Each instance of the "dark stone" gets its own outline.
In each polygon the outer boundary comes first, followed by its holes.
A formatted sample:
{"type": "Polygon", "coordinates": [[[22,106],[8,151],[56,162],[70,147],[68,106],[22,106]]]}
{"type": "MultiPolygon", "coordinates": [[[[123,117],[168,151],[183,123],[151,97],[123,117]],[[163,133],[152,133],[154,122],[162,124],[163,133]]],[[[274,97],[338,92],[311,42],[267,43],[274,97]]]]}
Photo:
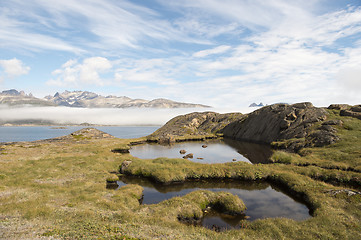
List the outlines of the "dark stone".
{"type": "Polygon", "coordinates": [[[186,150],[180,150],[180,154],[185,154],[186,152],[186,150]]]}
{"type": "Polygon", "coordinates": [[[207,148],[209,146],[205,145],[202,145],[202,148],[207,148]]]}
{"type": "Polygon", "coordinates": [[[130,153],[129,149],[125,149],[117,148],[116,149],[112,149],[111,152],[116,153],[122,153],[123,154],[130,153]]]}
{"type": "Polygon", "coordinates": [[[188,154],[182,157],[185,159],[192,158],[193,158],[193,154],[191,153],[188,154]]]}
{"type": "Polygon", "coordinates": [[[355,112],[348,110],[341,110],[340,113],[341,116],[348,116],[360,119],[361,121],[361,112],[355,112]]]}

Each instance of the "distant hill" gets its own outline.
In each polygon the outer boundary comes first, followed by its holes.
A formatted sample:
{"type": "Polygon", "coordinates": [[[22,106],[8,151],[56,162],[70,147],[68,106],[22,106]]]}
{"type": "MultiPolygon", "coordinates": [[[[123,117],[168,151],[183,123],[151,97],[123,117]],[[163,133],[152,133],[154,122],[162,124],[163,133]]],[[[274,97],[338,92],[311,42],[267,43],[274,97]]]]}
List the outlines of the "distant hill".
{"type": "Polygon", "coordinates": [[[18,91],[13,89],[0,92],[0,104],[4,104],[12,106],[19,105],[53,106],[79,107],[80,108],[205,108],[210,106],[199,104],[177,102],[163,98],[151,100],[138,99],[134,99],[124,96],[111,96],[113,95],[105,96],[99,95],[95,93],[86,91],[65,91],[62,93],[57,93],[53,96],[49,95],[42,99],[36,98],[31,94],[27,95],[22,91],[18,91]]]}
{"type": "Polygon", "coordinates": [[[264,106],[262,102],[259,104],[253,103],[248,106],[250,107],[263,107],[264,106]]]}

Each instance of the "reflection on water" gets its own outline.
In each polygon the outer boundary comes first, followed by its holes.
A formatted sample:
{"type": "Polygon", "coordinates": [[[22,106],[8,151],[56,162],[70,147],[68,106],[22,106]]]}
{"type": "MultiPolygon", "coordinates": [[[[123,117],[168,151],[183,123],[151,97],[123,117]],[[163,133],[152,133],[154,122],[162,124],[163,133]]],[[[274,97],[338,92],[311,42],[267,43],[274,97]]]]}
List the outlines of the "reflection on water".
{"type": "MultiPolygon", "coordinates": [[[[266,182],[254,182],[227,180],[209,180],[187,181],[183,183],[179,183],[167,185],[156,183],[145,178],[123,176],[118,183],[119,187],[129,184],[138,184],[144,188],[144,192],[143,204],[155,204],[170,198],[187,194],[193,191],[204,189],[216,192],[221,191],[226,191],[238,196],[243,200],[247,207],[245,214],[250,217],[249,220],[254,220],[264,218],[286,217],[296,220],[304,220],[310,217],[309,210],[306,206],[288,195],[277,187],[266,182]]],[[[224,228],[239,228],[239,222],[244,216],[231,217],[212,211],[206,214],[202,222],[202,225],[210,228],[214,225],[224,228]]]]}
{"type": "Polygon", "coordinates": [[[267,163],[272,153],[271,148],[267,145],[244,142],[228,139],[223,139],[221,140],[210,140],[203,142],[194,141],[188,142],[182,142],[169,145],[151,144],[146,144],[133,146],[130,150],[130,153],[134,156],[143,159],[149,159],[161,157],[176,158],[180,158],[189,153],[195,155],[189,160],[202,163],[222,163],[235,161],[242,161],[256,164],[257,163],[267,163]],[[180,154],[180,150],[186,150],[186,154],[180,154]],[[207,145],[207,147],[203,149],[202,145],[207,145]]]}

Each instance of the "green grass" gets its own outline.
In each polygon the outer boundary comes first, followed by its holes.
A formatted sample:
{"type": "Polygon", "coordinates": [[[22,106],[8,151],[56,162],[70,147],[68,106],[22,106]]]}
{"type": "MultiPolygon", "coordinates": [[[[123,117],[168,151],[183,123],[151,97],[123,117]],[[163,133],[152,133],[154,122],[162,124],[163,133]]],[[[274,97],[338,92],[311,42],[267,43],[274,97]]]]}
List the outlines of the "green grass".
{"type": "Polygon", "coordinates": [[[307,148],[296,154],[276,151],[272,157],[273,163],[252,165],[244,162],[234,162],[222,164],[205,164],[195,163],[185,159],[174,159],[162,158],[143,160],[130,155],[113,153],[112,149],[126,149],[132,140],[118,139],[74,139],[68,142],[58,143],[28,144],[1,146],[0,165],[0,239],[35,239],[40,237],[58,239],[361,239],[361,199],[360,195],[330,194],[330,190],[353,189],[360,190],[361,168],[361,120],[339,116],[337,111],[330,111],[329,119],[340,119],[345,123],[337,128],[341,140],[334,145],[318,148],[307,148]],[[132,161],[124,173],[152,178],[157,181],[166,183],[203,178],[208,179],[222,179],[227,178],[254,181],[269,181],[279,184],[293,195],[303,199],[312,211],[314,216],[302,222],[284,218],[260,219],[252,222],[244,220],[242,229],[226,231],[218,233],[205,228],[181,223],[178,219],[198,219],[202,217],[205,209],[209,206],[230,214],[235,214],[244,211],[245,207],[241,199],[228,193],[216,193],[208,191],[196,191],[181,197],[176,197],[156,204],[140,205],[139,200],[142,196],[143,188],[138,185],[129,184],[116,191],[106,189],[106,180],[117,177],[109,173],[118,170],[122,162],[128,160],[132,161]]]}

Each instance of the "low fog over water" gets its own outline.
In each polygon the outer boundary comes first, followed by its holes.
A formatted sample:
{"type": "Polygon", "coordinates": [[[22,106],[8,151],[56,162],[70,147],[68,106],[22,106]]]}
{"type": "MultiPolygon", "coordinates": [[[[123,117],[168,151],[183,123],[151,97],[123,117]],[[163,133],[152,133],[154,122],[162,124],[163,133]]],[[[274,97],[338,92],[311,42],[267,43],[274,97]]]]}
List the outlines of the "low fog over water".
{"type": "Polygon", "coordinates": [[[173,117],[193,112],[204,112],[209,111],[221,113],[236,112],[248,113],[255,110],[256,108],[233,109],[201,108],[158,109],[156,108],[129,108],[125,109],[113,108],[80,108],[58,107],[19,107],[13,108],[5,106],[0,106],[0,125],[9,122],[29,120],[37,120],[50,121],[56,124],[79,124],[84,123],[104,125],[121,125],[125,126],[146,125],[163,125],[173,117]]]}

